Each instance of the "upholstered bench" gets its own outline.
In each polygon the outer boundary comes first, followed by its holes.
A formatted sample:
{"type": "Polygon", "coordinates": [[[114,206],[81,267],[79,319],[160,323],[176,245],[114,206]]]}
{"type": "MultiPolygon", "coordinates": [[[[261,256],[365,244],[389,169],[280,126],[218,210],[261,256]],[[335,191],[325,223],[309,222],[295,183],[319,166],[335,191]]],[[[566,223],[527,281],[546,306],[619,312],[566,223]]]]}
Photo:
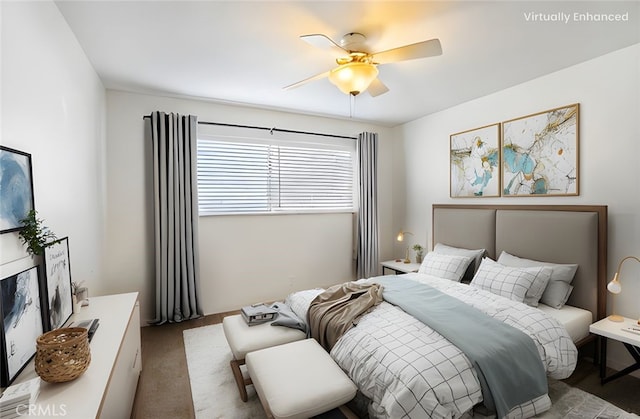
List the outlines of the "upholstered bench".
{"type": "Polygon", "coordinates": [[[251,377],[245,378],[240,367],[245,364],[245,357],[247,353],[258,350],[295,341],[301,340],[306,338],[306,334],[300,330],[279,326],[271,326],[271,323],[249,326],[247,324],[241,315],[226,316],[223,320],[223,329],[234,358],[230,362],[231,367],[237,384],[240,395],[242,401],[247,401],[247,393],[246,386],[252,384],[251,377]]]}
{"type": "Polygon", "coordinates": [[[326,412],[343,405],[355,397],[357,389],[355,385],[316,340],[312,339],[303,340],[252,352],[246,355],[246,365],[256,390],[267,415],[276,419],[299,419],[308,418],[326,412]]]}

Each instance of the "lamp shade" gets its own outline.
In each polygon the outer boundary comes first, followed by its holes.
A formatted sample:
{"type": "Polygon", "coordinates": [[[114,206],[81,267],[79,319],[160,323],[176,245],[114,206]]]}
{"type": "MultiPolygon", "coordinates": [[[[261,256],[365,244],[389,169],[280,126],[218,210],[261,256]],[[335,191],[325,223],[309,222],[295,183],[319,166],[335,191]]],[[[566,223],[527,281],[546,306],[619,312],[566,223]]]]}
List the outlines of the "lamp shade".
{"type": "MultiPolygon", "coordinates": [[[[617,269],[612,280],[607,284],[607,289],[610,293],[615,294],[620,294],[622,289],[621,284],[619,280],[619,276],[623,263],[627,260],[632,259],[640,263],[640,259],[634,256],[627,256],[622,259],[618,265],[617,269]]],[[[609,320],[616,322],[621,322],[625,319],[621,316],[616,314],[612,314],[608,316],[609,320]]],[[[638,324],[640,324],[640,320],[638,320],[638,324]]]]}
{"type": "Polygon", "coordinates": [[[609,282],[607,286],[607,290],[613,294],[619,294],[622,290],[620,282],[618,279],[618,273],[616,273],[612,281],[609,282]]]}
{"type": "Polygon", "coordinates": [[[351,62],[341,65],[336,68],[331,70],[328,77],[331,82],[339,88],[345,94],[357,95],[366,90],[369,86],[376,78],[378,74],[378,70],[376,66],[372,64],[360,62],[351,62]]]}
{"type": "Polygon", "coordinates": [[[405,237],[405,235],[413,235],[413,233],[406,231],[402,230],[401,229],[397,235],[396,240],[399,242],[403,242],[405,237]]]}

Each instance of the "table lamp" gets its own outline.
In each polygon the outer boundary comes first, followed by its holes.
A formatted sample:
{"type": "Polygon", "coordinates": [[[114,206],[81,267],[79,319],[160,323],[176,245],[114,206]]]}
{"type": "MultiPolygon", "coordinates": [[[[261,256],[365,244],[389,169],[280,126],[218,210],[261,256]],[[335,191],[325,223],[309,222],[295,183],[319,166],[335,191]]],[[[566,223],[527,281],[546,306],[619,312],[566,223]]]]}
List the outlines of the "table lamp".
{"type": "MultiPolygon", "coordinates": [[[[619,264],[612,280],[607,284],[607,290],[613,294],[619,294],[622,289],[621,284],[619,280],[619,275],[622,266],[625,261],[629,259],[633,259],[640,263],[640,260],[639,258],[633,256],[627,256],[622,259],[619,264]]],[[[608,320],[615,322],[621,322],[625,319],[621,316],[616,314],[612,314],[608,316],[608,320]]],[[[640,324],[640,320],[638,320],[638,324],[640,324]]]]}
{"type": "MultiPolygon", "coordinates": [[[[397,236],[397,241],[399,242],[403,242],[404,240],[404,236],[408,234],[413,236],[413,233],[406,231],[400,230],[400,231],[397,236]]],[[[405,258],[403,262],[406,263],[410,263],[409,254],[409,247],[407,244],[406,249],[406,251],[405,258]]]]}

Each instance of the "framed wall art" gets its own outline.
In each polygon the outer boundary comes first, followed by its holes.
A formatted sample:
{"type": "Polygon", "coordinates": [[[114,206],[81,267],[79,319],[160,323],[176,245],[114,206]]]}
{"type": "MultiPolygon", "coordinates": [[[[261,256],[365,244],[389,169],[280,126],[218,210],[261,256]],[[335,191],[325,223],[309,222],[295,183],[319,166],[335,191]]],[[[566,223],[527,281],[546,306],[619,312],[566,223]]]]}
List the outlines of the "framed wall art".
{"type": "Polygon", "coordinates": [[[451,198],[466,197],[500,197],[500,123],[486,126],[450,135],[450,194],[451,198]]]}
{"type": "Polygon", "coordinates": [[[68,238],[66,237],[55,241],[48,245],[44,249],[44,264],[47,294],[48,314],[48,330],[53,330],[63,326],[73,313],[72,287],[71,274],[69,252],[68,238]]]}
{"type": "Polygon", "coordinates": [[[2,146],[0,146],[0,234],[19,230],[21,226],[20,220],[24,219],[27,215],[34,207],[33,183],[32,179],[31,155],[23,152],[2,146]]]}
{"type": "Polygon", "coordinates": [[[35,266],[27,270],[0,280],[0,327],[1,331],[0,336],[1,345],[0,352],[0,361],[1,367],[0,386],[6,387],[13,381],[35,354],[36,350],[36,340],[43,332],[43,320],[40,301],[38,267],[35,266]]]}
{"type": "Polygon", "coordinates": [[[570,196],[579,194],[579,104],[570,105],[503,122],[502,145],[502,194],[507,197],[522,196],[570,196]]]}

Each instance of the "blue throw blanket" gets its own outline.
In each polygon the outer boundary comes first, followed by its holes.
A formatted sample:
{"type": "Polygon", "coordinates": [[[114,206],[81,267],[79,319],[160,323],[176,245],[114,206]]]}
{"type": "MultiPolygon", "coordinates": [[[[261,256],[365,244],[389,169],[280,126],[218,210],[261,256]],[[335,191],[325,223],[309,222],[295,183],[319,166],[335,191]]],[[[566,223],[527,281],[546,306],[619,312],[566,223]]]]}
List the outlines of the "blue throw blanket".
{"type": "Polygon", "coordinates": [[[383,299],[401,308],[406,312],[421,321],[440,334],[461,350],[471,361],[477,373],[481,387],[485,406],[496,411],[498,418],[503,418],[515,406],[544,395],[548,390],[545,370],[533,340],[523,332],[498,320],[494,319],[477,309],[430,286],[397,276],[391,277],[377,277],[372,281],[383,285],[383,299]]]}

